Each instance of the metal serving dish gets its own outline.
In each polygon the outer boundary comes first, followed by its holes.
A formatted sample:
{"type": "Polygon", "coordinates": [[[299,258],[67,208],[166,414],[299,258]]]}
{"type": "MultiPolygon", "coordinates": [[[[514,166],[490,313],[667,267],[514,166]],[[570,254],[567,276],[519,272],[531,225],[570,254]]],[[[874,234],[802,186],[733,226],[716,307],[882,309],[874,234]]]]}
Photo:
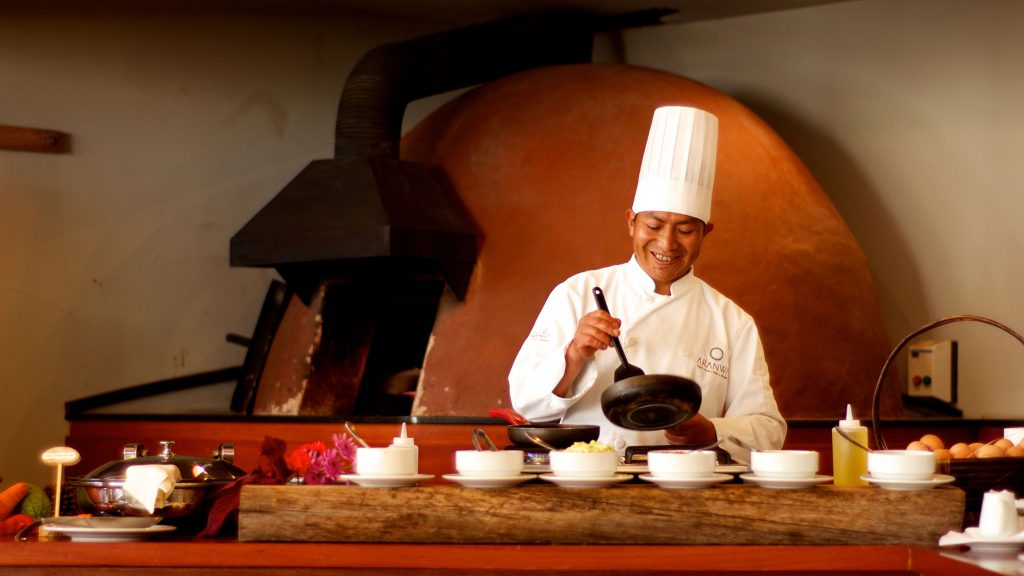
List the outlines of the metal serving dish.
{"type": "Polygon", "coordinates": [[[131,443],[124,445],[123,459],[109,462],[97,468],[85,476],[70,478],[68,483],[75,489],[78,506],[82,512],[98,515],[129,516],[150,516],[166,518],[183,518],[206,512],[209,494],[247,473],[233,464],[234,450],[231,444],[221,444],[214,453],[212,459],[177,455],[172,451],[173,441],[161,441],[162,449],[160,454],[148,457],[146,449],[141,444],[131,443]],[[151,514],[139,503],[125,494],[123,489],[127,467],[144,464],[173,464],[179,469],[182,479],[177,482],[164,507],[157,509],[151,514]]]}

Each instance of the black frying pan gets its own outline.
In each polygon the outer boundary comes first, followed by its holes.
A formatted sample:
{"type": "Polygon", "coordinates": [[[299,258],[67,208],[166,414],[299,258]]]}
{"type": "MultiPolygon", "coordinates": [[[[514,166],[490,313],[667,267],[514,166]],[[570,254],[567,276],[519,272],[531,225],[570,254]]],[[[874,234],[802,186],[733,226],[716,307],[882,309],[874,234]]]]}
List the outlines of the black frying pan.
{"type": "MultiPolygon", "coordinates": [[[[672,427],[689,420],[698,412],[702,399],[701,389],[697,383],[689,379],[672,375],[647,375],[640,369],[628,363],[618,338],[612,336],[612,342],[622,364],[615,371],[613,384],[604,391],[601,398],[602,410],[610,422],[624,428],[635,430],[660,430],[672,427]]],[[[593,293],[599,309],[610,313],[601,287],[594,287],[593,293]]]]}
{"type": "Polygon", "coordinates": [[[529,432],[555,448],[560,449],[567,448],[576,442],[589,442],[593,440],[597,440],[600,434],[600,427],[596,425],[544,423],[530,423],[522,416],[513,410],[506,408],[493,408],[488,411],[489,416],[504,419],[513,425],[508,426],[507,431],[510,440],[515,447],[523,450],[536,452],[544,450],[526,436],[529,432]]]}

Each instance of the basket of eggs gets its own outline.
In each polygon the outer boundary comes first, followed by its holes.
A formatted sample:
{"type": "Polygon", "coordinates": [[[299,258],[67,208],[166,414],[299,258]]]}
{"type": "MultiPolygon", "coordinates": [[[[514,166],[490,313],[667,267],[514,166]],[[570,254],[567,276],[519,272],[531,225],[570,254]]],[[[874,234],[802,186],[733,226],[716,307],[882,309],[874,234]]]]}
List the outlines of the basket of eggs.
{"type": "MultiPolygon", "coordinates": [[[[926,434],[918,440],[910,442],[906,450],[929,450],[935,453],[938,472],[955,477],[954,485],[964,490],[966,497],[965,526],[976,518],[980,511],[983,494],[989,490],[1010,490],[1020,497],[1024,497],[1024,444],[1016,444],[1008,438],[994,438],[986,442],[965,443],[961,442],[948,445],[935,434],[926,434]]],[[[972,321],[984,323],[998,328],[1011,335],[1024,345],[1024,337],[1005,325],[985,317],[970,315],[956,315],[943,318],[921,327],[904,338],[888,357],[879,376],[874,392],[872,410],[872,423],[876,444],[879,449],[887,449],[879,419],[881,389],[891,365],[899,353],[911,340],[924,333],[938,327],[955,322],[972,321]]]]}

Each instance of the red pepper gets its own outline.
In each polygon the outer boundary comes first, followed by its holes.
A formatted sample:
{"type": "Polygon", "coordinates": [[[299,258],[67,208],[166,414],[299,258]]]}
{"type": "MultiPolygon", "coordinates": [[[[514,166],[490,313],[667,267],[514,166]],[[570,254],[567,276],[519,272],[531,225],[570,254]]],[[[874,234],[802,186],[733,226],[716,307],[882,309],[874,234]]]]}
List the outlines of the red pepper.
{"type": "Polygon", "coordinates": [[[31,524],[35,521],[31,516],[24,514],[15,514],[2,521],[2,530],[0,530],[0,534],[7,535],[13,535],[26,526],[31,524]]]}

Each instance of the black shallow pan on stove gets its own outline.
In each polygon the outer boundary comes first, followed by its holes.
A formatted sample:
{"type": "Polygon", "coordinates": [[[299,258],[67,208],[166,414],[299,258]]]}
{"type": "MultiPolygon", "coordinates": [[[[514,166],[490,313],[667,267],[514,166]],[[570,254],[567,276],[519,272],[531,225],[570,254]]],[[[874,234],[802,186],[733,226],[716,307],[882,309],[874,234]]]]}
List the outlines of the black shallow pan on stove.
{"type": "Polygon", "coordinates": [[[543,451],[543,449],[528,438],[527,434],[532,434],[557,449],[567,448],[576,442],[589,442],[593,440],[597,440],[600,434],[600,427],[596,425],[545,423],[530,423],[524,417],[513,410],[506,408],[493,408],[488,411],[489,416],[502,419],[512,424],[506,428],[509,439],[515,447],[527,451],[543,451]]]}
{"type": "MultiPolygon", "coordinates": [[[[602,410],[610,422],[624,428],[635,430],[663,430],[685,422],[698,413],[702,400],[700,385],[690,379],[673,375],[647,375],[639,368],[628,363],[618,337],[611,338],[621,364],[614,372],[614,382],[602,393],[601,400],[602,410]]],[[[602,289],[596,286],[592,291],[599,309],[610,313],[602,289]]]]}

